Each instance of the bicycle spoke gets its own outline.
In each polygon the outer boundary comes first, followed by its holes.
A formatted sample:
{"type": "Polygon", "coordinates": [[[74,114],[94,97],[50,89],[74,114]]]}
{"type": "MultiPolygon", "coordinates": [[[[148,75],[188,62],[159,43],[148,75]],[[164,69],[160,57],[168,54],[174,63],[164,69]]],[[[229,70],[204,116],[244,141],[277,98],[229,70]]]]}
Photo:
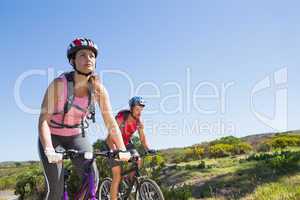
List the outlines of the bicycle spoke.
{"type": "Polygon", "coordinates": [[[139,191],[139,196],[138,200],[162,200],[164,199],[161,192],[159,188],[155,182],[151,180],[148,180],[141,183],[139,191]]]}
{"type": "Polygon", "coordinates": [[[109,185],[105,185],[103,189],[104,194],[108,194],[109,192],[109,185]]]}
{"type": "Polygon", "coordinates": [[[110,189],[111,181],[109,180],[105,180],[102,184],[100,188],[100,189],[99,193],[100,191],[99,198],[102,200],[110,200],[110,189]]]}

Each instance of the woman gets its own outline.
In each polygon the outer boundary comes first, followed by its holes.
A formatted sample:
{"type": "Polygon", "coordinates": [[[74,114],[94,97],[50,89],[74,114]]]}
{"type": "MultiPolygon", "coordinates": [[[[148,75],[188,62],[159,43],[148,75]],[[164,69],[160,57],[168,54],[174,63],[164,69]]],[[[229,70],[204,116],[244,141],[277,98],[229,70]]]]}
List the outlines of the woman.
{"type": "MultiPolygon", "coordinates": [[[[53,81],[49,86],[44,97],[38,126],[39,130],[39,150],[40,156],[44,169],[48,190],[46,199],[55,200],[62,199],[63,193],[62,154],[56,153],[55,148],[60,147],[67,149],[75,149],[82,152],[93,152],[92,146],[85,136],[86,119],[90,118],[94,118],[94,102],[98,103],[105,124],[108,129],[108,133],[113,140],[117,147],[121,152],[119,156],[124,160],[128,160],[131,154],[127,152],[118,126],[112,114],[109,96],[105,88],[100,82],[98,77],[93,74],[96,67],[96,58],[98,54],[98,49],[95,43],[89,39],[85,38],[76,38],[69,46],[67,53],[68,59],[74,70],[70,73],[64,73],[53,81]]],[[[81,158],[72,159],[72,161],[79,176],[82,177],[86,162],[81,158]]],[[[98,171],[94,162],[91,168],[95,175],[95,183],[98,184],[98,171]]]]}

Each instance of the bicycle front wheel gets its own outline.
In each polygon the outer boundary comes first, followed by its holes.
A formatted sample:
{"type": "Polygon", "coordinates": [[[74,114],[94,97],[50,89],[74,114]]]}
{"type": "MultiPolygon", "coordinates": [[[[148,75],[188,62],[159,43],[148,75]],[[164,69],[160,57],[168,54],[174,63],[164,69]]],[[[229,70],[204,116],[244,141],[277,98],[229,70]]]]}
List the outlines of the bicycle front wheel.
{"type": "MultiPolygon", "coordinates": [[[[108,177],[102,181],[102,182],[99,188],[98,195],[99,200],[110,200],[110,188],[112,183],[112,179],[108,177]]],[[[117,199],[119,200],[123,200],[123,197],[126,193],[128,188],[127,184],[123,181],[122,181],[119,187],[119,190],[117,199]]]]}
{"type": "Polygon", "coordinates": [[[110,200],[110,189],[112,181],[112,179],[110,178],[105,178],[102,182],[99,188],[98,195],[99,200],[110,200]]]}
{"type": "Polygon", "coordinates": [[[136,196],[136,200],[164,200],[164,197],[162,192],[160,188],[154,180],[150,179],[147,178],[147,179],[142,180],[139,186],[136,196]]]}

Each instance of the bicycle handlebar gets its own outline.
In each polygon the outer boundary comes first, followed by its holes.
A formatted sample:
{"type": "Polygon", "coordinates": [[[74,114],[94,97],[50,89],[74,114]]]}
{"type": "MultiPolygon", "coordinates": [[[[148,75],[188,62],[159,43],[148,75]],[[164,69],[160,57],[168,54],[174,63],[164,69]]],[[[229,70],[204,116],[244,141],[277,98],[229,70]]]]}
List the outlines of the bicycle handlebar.
{"type": "Polygon", "coordinates": [[[81,152],[77,150],[73,149],[67,149],[69,150],[57,151],[55,152],[58,153],[59,153],[63,155],[63,159],[65,160],[67,159],[71,159],[79,157],[84,157],[86,159],[91,159],[91,157],[92,153],[90,152],[81,152]]]}
{"type": "Polygon", "coordinates": [[[118,157],[118,153],[121,151],[116,150],[118,151],[103,151],[95,150],[94,153],[94,157],[98,156],[110,158],[116,158],[118,157]]]}
{"type": "Polygon", "coordinates": [[[100,156],[110,158],[117,158],[120,151],[97,151],[97,150],[93,152],[81,152],[77,150],[73,149],[67,149],[69,150],[57,151],[55,152],[63,154],[63,159],[71,159],[79,157],[82,157],[86,159],[92,159],[98,157],[96,156],[100,156]]]}
{"type": "MultiPolygon", "coordinates": [[[[122,152],[118,150],[112,151],[102,151],[96,150],[92,153],[93,152],[79,152],[78,150],[72,149],[67,149],[69,150],[61,151],[57,151],[57,153],[59,153],[63,154],[63,159],[71,159],[79,157],[81,157],[81,156],[86,159],[93,159],[99,156],[108,158],[119,159],[119,153],[122,152]]],[[[151,153],[147,152],[139,156],[131,156],[131,157],[128,161],[128,162],[132,162],[136,161],[141,157],[143,157],[155,155],[158,153],[151,153]]]]}

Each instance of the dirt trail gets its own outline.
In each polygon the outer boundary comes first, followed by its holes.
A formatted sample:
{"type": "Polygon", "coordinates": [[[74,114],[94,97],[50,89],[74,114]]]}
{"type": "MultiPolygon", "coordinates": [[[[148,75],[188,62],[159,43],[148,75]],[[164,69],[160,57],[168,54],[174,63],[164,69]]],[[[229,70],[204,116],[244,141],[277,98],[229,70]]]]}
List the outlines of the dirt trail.
{"type": "Polygon", "coordinates": [[[18,200],[18,195],[17,197],[14,193],[14,191],[10,190],[3,190],[5,191],[0,191],[0,200],[18,200]]]}

